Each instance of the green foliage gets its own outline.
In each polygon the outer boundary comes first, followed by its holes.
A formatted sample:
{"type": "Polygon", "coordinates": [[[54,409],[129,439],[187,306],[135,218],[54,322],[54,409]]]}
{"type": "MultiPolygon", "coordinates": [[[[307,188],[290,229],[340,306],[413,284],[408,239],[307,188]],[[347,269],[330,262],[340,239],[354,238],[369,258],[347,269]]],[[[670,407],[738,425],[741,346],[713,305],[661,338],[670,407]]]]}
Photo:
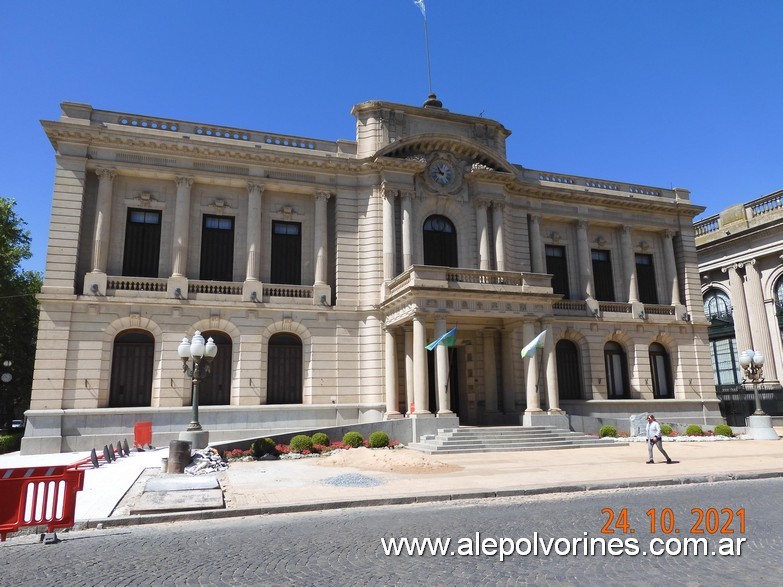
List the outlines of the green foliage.
{"type": "Polygon", "coordinates": [[[381,448],[389,446],[389,438],[388,434],[382,431],[376,431],[370,434],[369,440],[370,448],[381,448]]]}
{"type": "Polygon", "coordinates": [[[668,424],[661,424],[660,429],[661,427],[661,434],[665,436],[667,436],[671,435],[672,431],[672,426],[668,424]]]}
{"type": "Polygon", "coordinates": [[[611,437],[616,438],[618,434],[616,428],[611,425],[602,425],[599,431],[599,438],[607,437],[611,437]]]}
{"type": "Polygon", "coordinates": [[[19,433],[14,434],[0,435],[0,454],[4,454],[20,450],[21,442],[23,434],[19,433]]]}
{"type": "Polygon", "coordinates": [[[290,451],[294,453],[300,453],[306,450],[311,452],[313,445],[313,443],[310,437],[306,435],[296,435],[291,439],[289,443],[290,451]]]}
{"type": "Polygon", "coordinates": [[[733,436],[733,432],[730,426],[723,424],[715,426],[714,430],[714,434],[720,436],[731,437],[733,436]]]}
{"type": "Polygon", "coordinates": [[[330,446],[330,439],[325,433],[319,432],[312,435],[311,440],[312,438],[312,444],[315,445],[330,446]]]}
{"type": "Polygon", "coordinates": [[[256,439],[252,444],[251,448],[254,457],[259,458],[265,455],[269,454],[277,456],[276,444],[275,441],[269,438],[256,439]]]}
{"type": "Polygon", "coordinates": [[[29,407],[32,384],[38,319],[38,306],[35,296],[41,290],[42,278],[41,273],[21,270],[19,263],[31,257],[30,245],[31,241],[30,232],[24,229],[25,223],[14,211],[16,203],[10,199],[0,197],[0,315],[3,319],[0,323],[0,361],[11,361],[12,365],[3,371],[11,374],[13,381],[0,387],[0,427],[4,427],[15,417],[29,407]]]}
{"type": "Polygon", "coordinates": [[[362,446],[363,442],[363,438],[361,434],[354,431],[350,431],[344,435],[343,440],[343,444],[355,448],[362,446]]]}
{"type": "Polygon", "coordinates": [[[687,426],[685,433],[688,436],[701,436],[704,434],[703,429],[698,424],[692,424],[687,426]]]}

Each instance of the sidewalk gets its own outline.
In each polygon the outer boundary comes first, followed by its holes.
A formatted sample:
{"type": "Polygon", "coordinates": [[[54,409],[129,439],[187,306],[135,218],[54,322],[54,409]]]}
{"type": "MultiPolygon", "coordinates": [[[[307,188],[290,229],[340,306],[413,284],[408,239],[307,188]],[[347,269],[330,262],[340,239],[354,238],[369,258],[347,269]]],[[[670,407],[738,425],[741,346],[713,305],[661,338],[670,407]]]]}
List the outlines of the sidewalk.
{"type": "MultiPolygon", "coordinates": [[[[131,453],[128,457],[86,472],[84,490],[78,494],[76,513],[77,527],[116,526],[190,519],[199,519],[364,506],[573,491],[783,476],[783,441],[734,440],[709,442],[667,442],[665,447],[675,463],[665,464],[656,450],[656,464],[646,464],[647,450],[644,443],[634,442],[627,445],[530,452],[484,453],[424,457],[452,467],[450,471],[377,471],[371,467],[323,466],[317,462],[330,457],[272,461],[232,462],[227,471],[206,476],[166,475],[161,472],[161,458],[168,456],[168,448],[131,453]],[[226,508],[202,509],[184,493],[178,495],[179,506],[159,513],[136,515],[131,510],[149,482],[176,481],[177,489],[197,489],[204,485],[205,477],[217,478],[224,495],[226,508]]],[[[88,455],[81,453],[21,457],[16,455],[0,456],[0,468],[70,463],[88,455]]]]}

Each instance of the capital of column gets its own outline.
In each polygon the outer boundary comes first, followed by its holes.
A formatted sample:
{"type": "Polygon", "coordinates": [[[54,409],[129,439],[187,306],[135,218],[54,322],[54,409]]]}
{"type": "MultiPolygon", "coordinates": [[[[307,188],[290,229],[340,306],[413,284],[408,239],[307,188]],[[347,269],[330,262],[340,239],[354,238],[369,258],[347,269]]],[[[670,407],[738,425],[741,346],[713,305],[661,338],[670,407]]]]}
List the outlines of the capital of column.
{"type": "Polygon", "coordinates": [[[492,205],[493,209],[498,210],[502,210],[504,209],[506,205],[504,201],[500,201],[496,200],[492,201],[492,205]]]}
{"type": "Polygon", "coordinates": [[[673,239],[676,235],[678,231],[671,229],[667,229],[663,231],[665,238],[669,239],[673,239]]]}
{"type": "Polygon", "coordinates": [[[577,228],[580,230],[586,230],[588,226],[588,222],[585,220],[578,220],[576,223],[577,228]]]}
{"type": "Polygon", "coordinates": [[[315,200],[320,201],[328,201],[332,194],[330,192],[326,191],[316,191],[314,195],[315,200]]]}
{"type": "Polygon", "coordinates": [[[178,176],[175,178],[175,182],[178,188],[190,188],[193,183],[193,178],[185,176],[178,176]]]}
{"type": "Polygon", "coordinates": [[[111,168],[99,168],[95,170],[95,174],[99,177],[101,181],[107,181],[111,182],[115,178],[117,174],[115,169],[111,168]]]}
{"type": "Polygon", "coordinates": [[[247,187],[248,191],[252,193],[254,192],[263,193],[266,187],[262,184],[257,183],[253,182],[247,182],[247,187]]]}
{"type": "Polygon", "coordinates": [[[632,227],[627,225],[623,225],[621,230],[624,235],[626,235],[630,236],[632,232],[632,227]]]}
{"type": "Polygon", "coordinates": [[[480,209],[481,208],[488,208],[492,201],[482,198],[475,200],[475,204],[476,208],[480,209]]]}
{"type": "Polygon", "coordinates": [[[388,185],[384,182],[381,186],[380,193],[381,191],[381,197],[390,201],[393,201],[398,194],[399,190],[388,185]]]}
{"type": "Polygon", "coordinates": [[[533,224],[539,224],[541,219],[541,215],[532,213],[529,215],[530,219],[533,224]]]}
{"type": "Polygon", "coordinates": [[[401,190],[400,189],[399,194],[400,199],[405,201],[405,200],[409,201],[414,199],[416,194],[415,190],[401,190]]]}

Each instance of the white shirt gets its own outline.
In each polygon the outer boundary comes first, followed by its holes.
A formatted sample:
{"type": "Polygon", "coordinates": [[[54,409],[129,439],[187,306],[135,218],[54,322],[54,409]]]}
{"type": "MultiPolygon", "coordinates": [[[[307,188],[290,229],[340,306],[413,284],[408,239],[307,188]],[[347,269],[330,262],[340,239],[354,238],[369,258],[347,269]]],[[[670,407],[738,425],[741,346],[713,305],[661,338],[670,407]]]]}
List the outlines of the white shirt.
{"type": "Polygon", "coordinates": [[[649,440],[656,437],[661,436],[661,428],[659,423],[655,420],[647,422],[646,431],[646,435],[649,440]]]}

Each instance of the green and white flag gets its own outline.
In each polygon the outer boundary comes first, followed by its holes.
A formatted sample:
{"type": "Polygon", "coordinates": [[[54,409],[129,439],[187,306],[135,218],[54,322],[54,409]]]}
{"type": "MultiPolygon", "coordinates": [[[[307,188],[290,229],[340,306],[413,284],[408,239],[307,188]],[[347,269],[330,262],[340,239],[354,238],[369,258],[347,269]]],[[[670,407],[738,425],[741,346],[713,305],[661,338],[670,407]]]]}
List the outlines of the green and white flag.
{"type": "Polygon", "coordinates": [[[545,341],[546,337],[546,330],[544,330],[522,349],[521,354],[522,358],[532,358],[535,354],[537,350],[544,348],[545,341]]]}
{"type": "Polygon", "coordinates": [[[432,351],[436,346],[441,345],[449,347],[453,347],[456,342],[456,337],[457,329],[456,327],[443,334],[425,347],[427,350],[432,351]]]}

